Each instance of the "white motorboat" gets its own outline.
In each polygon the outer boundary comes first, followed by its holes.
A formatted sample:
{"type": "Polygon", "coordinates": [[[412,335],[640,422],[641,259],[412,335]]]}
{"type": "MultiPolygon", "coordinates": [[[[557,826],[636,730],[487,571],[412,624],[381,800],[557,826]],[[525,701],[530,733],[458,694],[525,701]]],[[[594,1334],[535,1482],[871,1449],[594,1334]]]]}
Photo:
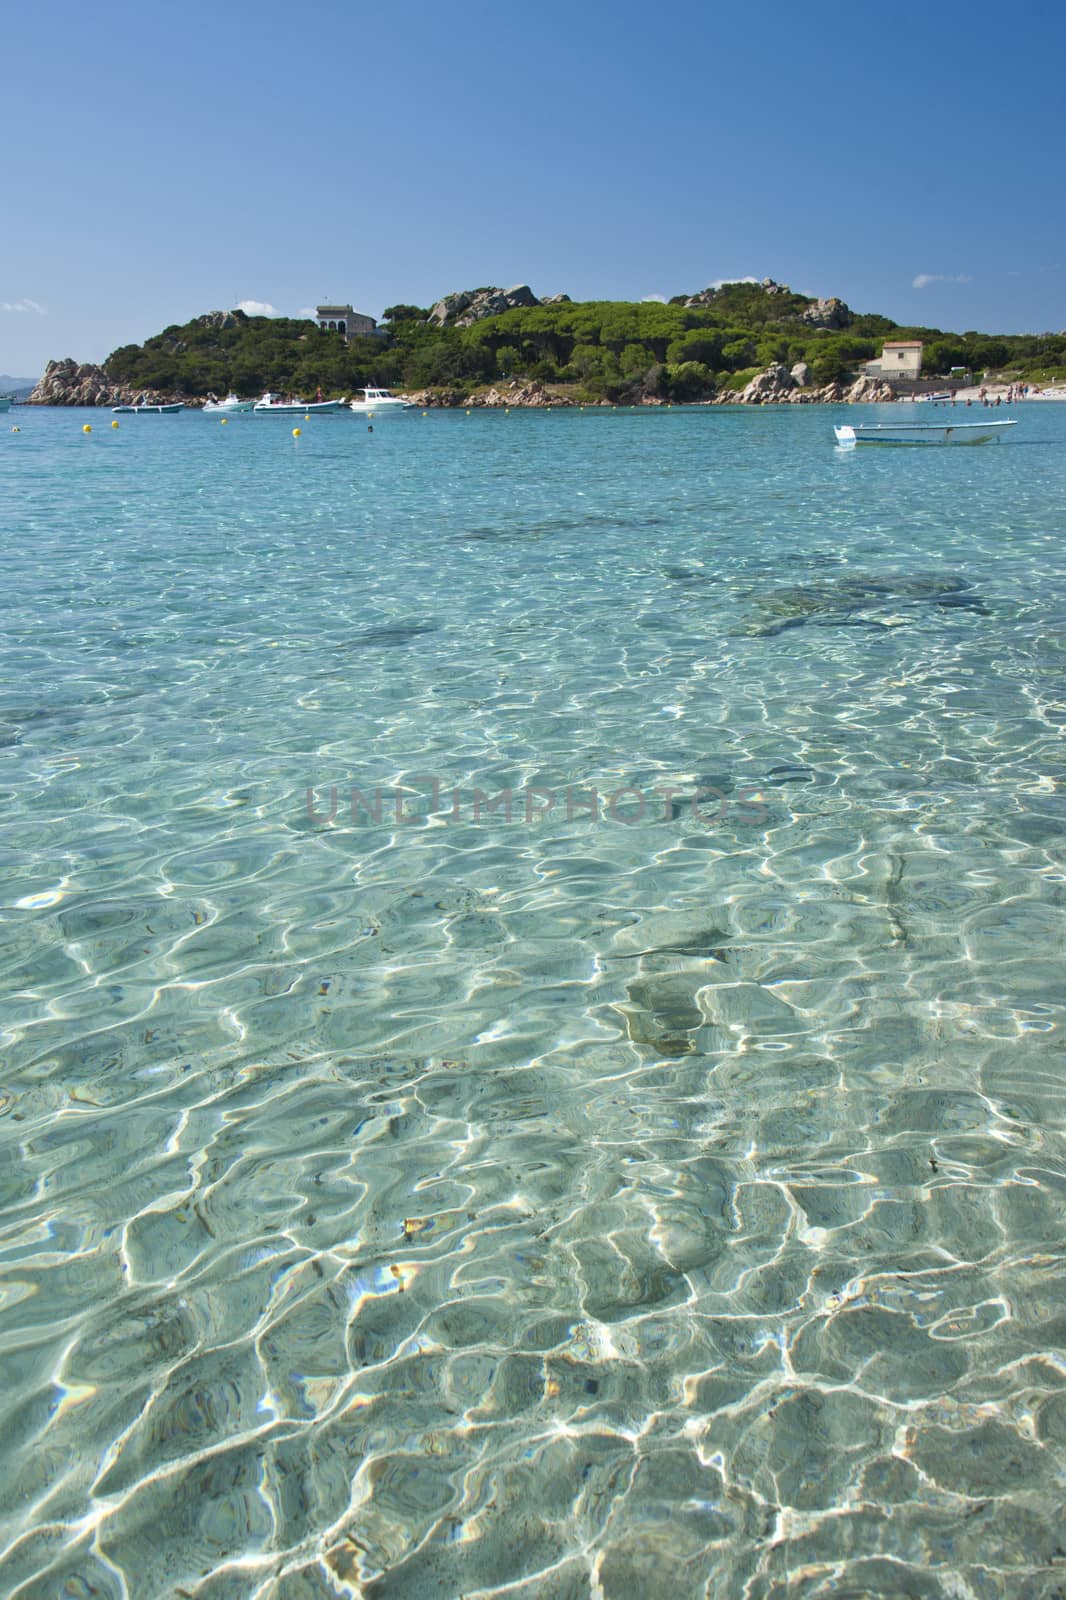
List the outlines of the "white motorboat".
{"type": "Polygon", "coordinates": [[[345,403],[341,400],[307,403],[297,400],[286,400],[277,394],[268,392],[252,406],[255,414],[272,414],[286,416],[304,416],[337,412],[343,408],[345,403]]]}
{"type": "Polygon", "coordinates": [[[980,444],[998,440],[1006,429],[1016,425],[1013,418],[976,423],[944,422],[940,423],[910,422],[833,426],[838,445],[849,447],[861,445],[944,445],[980,444]]]}
{"type": "Polygon", "coordinates": [[[353,412],[370,416],[393,414],[415,409],[413,402],[402,397],[393,395],[387,388],[367,387],[362,391],[363,399],[351,399],[350,408],[353,412]]]}
{"type": "Polygon", "coordinates": [[[112,406],[112,413],[127,415],[132,414],[174,414],[183,411],[183,403],[150,404],[146,403],[112,406]]]}
{"type": "Polygon", "coordinates": [[[252,400],[241,400],[232,392],[222,400],[208,399],[202,409],[205,414],[229,414],[247,412],[251,411],[256,403],[252,400]]]}

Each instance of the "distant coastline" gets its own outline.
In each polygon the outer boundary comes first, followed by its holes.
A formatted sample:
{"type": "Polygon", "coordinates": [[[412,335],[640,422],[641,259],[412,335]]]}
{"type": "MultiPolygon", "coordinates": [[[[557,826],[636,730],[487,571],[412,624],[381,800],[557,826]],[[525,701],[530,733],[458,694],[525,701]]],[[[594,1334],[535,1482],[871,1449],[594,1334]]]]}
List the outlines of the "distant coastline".
{"type": "Polygon", "coordinates": [[[428,309],[403,304],[386,308],[382,326],[346,307],[322,307],[318,321],[215,311],[113,352],[102,364],[52,361],[28,398],[31,404],[82,406],[180,402],[193,408],[214,394],[233,392],[248,399],[274,391],[309,400],[346,398],[368,385],[391,388],[426,409],[439,408],[814,404],[906,400],[953,392],[962,400],[1024,389],[1050,398],[1066,384],[1066,332],[1028,335],[948,334],[933,328],[903,328],[876,313],[857,313],[836,297],[816,300],[769,279],[722,284],[666,302],[574,302],[562,294],[539,300],[526,285],[470,290],[445,297],[428,309]]]}

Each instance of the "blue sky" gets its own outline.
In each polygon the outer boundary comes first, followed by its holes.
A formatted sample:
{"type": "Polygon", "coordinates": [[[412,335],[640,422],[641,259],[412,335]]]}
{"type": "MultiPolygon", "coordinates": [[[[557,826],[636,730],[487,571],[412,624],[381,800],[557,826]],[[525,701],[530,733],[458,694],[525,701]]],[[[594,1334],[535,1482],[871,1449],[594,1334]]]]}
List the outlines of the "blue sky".
{"type": "Polygon", "coordinates": [[[458,287],[528,282],[538,294],[566,291],[574,298],[670,297],[727,277],[771,276],[807,293],[840,295],[856,308],[956,330],[1015,331],[1066,328],[1063,93],[1066,5],[1039,0],[875,6],[669,3],[654,11],[632,0],[514,7],[407,0],[403,5],[229,3],[38,3],[5,8],[0,96],[5,131],[0,202],[0,372],[34,376],[51,356],[91,360],[206,310],[254,301],[290,314],[331,298],[376,315],[396,301],[425,304],[458,287]]]}

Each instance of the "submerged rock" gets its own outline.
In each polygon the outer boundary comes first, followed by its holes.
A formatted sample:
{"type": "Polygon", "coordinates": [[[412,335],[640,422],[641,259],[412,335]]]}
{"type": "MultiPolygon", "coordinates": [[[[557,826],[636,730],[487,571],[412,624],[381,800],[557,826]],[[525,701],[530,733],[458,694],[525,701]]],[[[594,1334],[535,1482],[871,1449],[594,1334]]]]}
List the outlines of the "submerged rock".
{"type": "MultiPolygon", "coordinates": [[[[858,613],[874,612],[886,606],[897,608],[901,602],[929,602],[939,608],[964,608],[986,616],[989,612],[978,597],[971,594],[968,582],[954,576],[932,574],[876,577],[853,576],[825,582],[775,589],[755,599],[759,612],[745,623],[743,633],[755,637],[771,637],[806,623],[845,624],[858,613]]],[[[875,625],[887,625],[896,618],[871,618],[875,625]]]]}
{"type": "Polygon", "coordinates": [[[630,1004],[619,1008],[624,1015],[627,1033],[630,1040],[663,1056],[672,1057],[690,1053],[695,1049],[694,1034],[704,1020],[694,997],[703,980],[698,974],[676,973],[650,974],[635,978],[626,986],[630,1004]]]}
{"type": "Polygon", "coordinates": [[[418,637],[436,630],[434,624],[413,622],[409,623],[382,624],[370,628],[353,637],[343,648],[356,648],[375,645],[399,645],[407,643],[418,637]]]}

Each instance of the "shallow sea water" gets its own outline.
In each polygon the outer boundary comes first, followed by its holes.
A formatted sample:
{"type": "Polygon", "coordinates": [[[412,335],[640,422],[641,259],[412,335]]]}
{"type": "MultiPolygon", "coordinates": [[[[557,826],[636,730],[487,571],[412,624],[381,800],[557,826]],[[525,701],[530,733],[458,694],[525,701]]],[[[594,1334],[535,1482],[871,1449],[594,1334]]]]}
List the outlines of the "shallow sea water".
{"type": "Polygon", "coordinates": [[[1008,443],[972,450],[836,450],[830,409],[485,414],[315,420],[159,418],[22,410],[0,439],[5,564],[0,606],[0,984],[0,1592],[16,1598],[635,1600],[658,1593],[752,1600],[917,1596],[924,1600],[1048,1600],[1066,1593],[1061,1470],[1066,1431],[1063,1293],[1063,1003],[1066,407],[1030,404],[1008,443]]]}

